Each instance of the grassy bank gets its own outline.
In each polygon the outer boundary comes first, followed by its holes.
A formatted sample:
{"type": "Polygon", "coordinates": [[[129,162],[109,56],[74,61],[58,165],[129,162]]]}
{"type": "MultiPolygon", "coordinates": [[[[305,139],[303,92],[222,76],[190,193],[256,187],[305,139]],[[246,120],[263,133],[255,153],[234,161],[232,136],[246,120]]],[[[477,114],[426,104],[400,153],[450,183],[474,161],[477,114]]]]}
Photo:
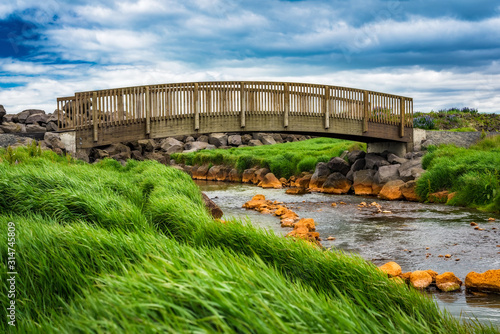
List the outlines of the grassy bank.
{"type": "Polygon", "coordinates": [[[178,163],[183,163],[189,165],[198,165],[207,164],[220,165],[222,164],[236,168],[241,172],[246,169],[256,166],[265,167],[269,168],[278,178],[283,177],[287,178],[293,175],[297,175],[304,171],[313,171],[318,162],[328,162],[332,157],[339,156],[344,150],[365,149],[367,144],[330,138],[315,138],[306,141],[286,143],[267,146],[262,146],[238,148],[210,150],[206,150],[184,154],[175,154],[171,157],[178,163]]]}
{"type": "Polygon", "coordinates": [[[437,111],[432,111],[428,113],[416,112],[414,114],[414,127],[429,130],[444,130],[460,132],[469,132],[480,131],[491,132],[500,131],[500,119],[497,114],[487,114],[479,113],[477,109],[464,107],[466,108],[450,108],[437,111]]]}
{"type": "Polygon", "coordinates": [[[494,136],[483,140],[468,149],[457,147],[453,145],[446,145],[439,147],[429,147],[429,153],[424,156],[422,163],[426,171],[418,181],[417,186],[417,192],[422,199],[427,200],[430,193],[445,190],[456,193],[455,197],[448,204],[474,207],[482,210],[500,212],[500,136],[494,136]]]}
{"type": "MultiPolygon", "coordinates": [[[[0,150],[0,251],[3,260],[7,258],[7,224],[14,221],[16,228],[16,287],[17,333],[50,333],[166,332],[284,333],[290,332],[311,333],[499,333],[493,329],[474,324],[464,325],[439,311],[438,307],[424,295],[392,282],[361,258],[348,256],[339,251],[325,252],[303,242],[278,237],[237,221],[222,223],[212,220],[205,209],[198,188],[186,174],[152,161],[129,161],[126,168],[112,160],[90,165],[59,157],[51,152],[34,153],[22,148],[8,154],[0,150]]],[[[7,285],[2,283],[0,296],[2,310],[7,308],[7,285]]],[[[6,262],[0,264],[1,279],[5,282],[7,269],[6,262]]],[[[0,324],[0,331],[12,331],[4,319],[0,324]]]]}

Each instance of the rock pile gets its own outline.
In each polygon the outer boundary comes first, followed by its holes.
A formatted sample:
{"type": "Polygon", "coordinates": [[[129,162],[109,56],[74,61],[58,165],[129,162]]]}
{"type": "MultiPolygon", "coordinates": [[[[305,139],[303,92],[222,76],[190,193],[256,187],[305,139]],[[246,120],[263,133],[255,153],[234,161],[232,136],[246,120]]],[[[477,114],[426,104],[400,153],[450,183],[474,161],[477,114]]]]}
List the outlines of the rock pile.
{"type": "MultiPolygon", "coordinates": [[[[406,283],[417,289],[426,289],[431,287],[435,287],[444,292],[459,291],[463,283],[456,275],[451,272],[447,272],[440,274],[432,270],[419,270],[412,272],[403,273],[401,267],[395,262],[389,262],[377,268],[387,274],[390,279],[406,283]]],[[[469,272],[465,279],[465,287],[467,291],[472,292],[493,293],[500,294],[500,269],[498,270],[489,270],[484,273],[469,272]]]]}
{"type": "Polygon", "coordinates": [[[319,233],[315,231],[315,223],[313,219],[307,218],[299,219],[298,215],[287,207],[281,202],[266,200],[264,195],[255,195],[251,200],[243,204],[243,208],[257,211],[266,214],[271,214],[280,217],[281,227],[293,227],[293,231],[287,234],[287,237],[292,237],[302,239],[321,246],[319,233]]]}
{"type": "Polygon", "coordinates": [[[52,114],[46,114],[44,110],[34,109],[28,109],[16,114],[6,114],[4,107],[0,104],[0,134],[5,133],[9,134],[24,133],[41,133],[54,131],[58,131],[57,122],[57,110],[52,114]]]}

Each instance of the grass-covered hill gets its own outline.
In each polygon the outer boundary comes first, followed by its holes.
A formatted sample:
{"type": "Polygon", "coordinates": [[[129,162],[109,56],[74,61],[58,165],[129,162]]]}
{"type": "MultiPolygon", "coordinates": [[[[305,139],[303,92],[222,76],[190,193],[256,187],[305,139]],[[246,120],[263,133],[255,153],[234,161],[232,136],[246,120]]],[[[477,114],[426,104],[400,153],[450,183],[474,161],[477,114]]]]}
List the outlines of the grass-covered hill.
{"type": "MultiPolygon", "coordinates": [[[[12,152],[0,151],[0,229],[1,279],[6,282],[8,247],[7,242],[9,221],[15,224],[16,300],[16,327],[9,326],[5,318],[0,323],[0,332],[41,333],[369,333],[499,333],[494,329],[475,324],[464,325],[444,313],[425,295],[388,280],[372,265],[358,257],[348,256],[339,251],[323,251],[305,242],[282,238],[237,221],[220,222],[212,219],[206,211],[198,188],[185,173],[152,161],[129,161],[125,167],[111,159],[92,165],[33,149],[20,148],[12,152]]],[[[1,284],[0,307],[5,310],[9,302],[6,284],[1,284]]]]}
{"type": "Polygon", "coordinates": [[[500,132],[500,114],[489,114],[479,113],[477,109],[465,107],[467,108],[452,108],[440,110],[436,112],[432,111],[428,113],[418,112],[414,112],[414,127],[429,130],[445,130],[461,132],[472,132],[476,131],[493,132],[500,132]]]}

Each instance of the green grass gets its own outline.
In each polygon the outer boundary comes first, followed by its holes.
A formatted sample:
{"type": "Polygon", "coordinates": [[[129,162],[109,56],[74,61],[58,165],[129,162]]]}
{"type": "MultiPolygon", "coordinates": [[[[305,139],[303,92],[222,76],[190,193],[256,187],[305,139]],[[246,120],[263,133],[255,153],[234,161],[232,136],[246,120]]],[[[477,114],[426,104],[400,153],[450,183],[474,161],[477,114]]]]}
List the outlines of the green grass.
{"type": "MultiPolygon", "coordinates": [[[[14,150],[17,164],[5,160],[6,150],[0,151],[0,240],[7,240],[7,223],[13,221],[16,226],[17,333],[132,333],[136,332],[199,333],[456,333],[499,333],[492,328],[476,324],[462,324],[443,312],[427,296],[387,280],[375,267],[359,257],[347,255],[339,251],[323,251],[305,242],[286,239],[235,220],[223,224],[212,219],[204,207],[198,188],[185,173],[152,161],[139,162],[129,161],[125,168],[111,159],[95,165],[88,165],[44,151],[40,157],[29,155],[25,149],[14,150]]],[[[6,283],[0,286],[0,304],[4,310],[8,302],[6,283]]],[[[8,257],[7,242],[0,242],[1,259],[8,257]]],[[[0,277],[5,283],[7,268],[3,260],[0,264],[0,277]]],[[[0,325],[0,332],[14,332],[4,319],[0,325]]]]}
{"type": "Polygon", "coordinates": [[[482,210],[496,212],[500,212],[500,136],[485,138],[468,149],[457,147],[453,145],[444,145],[438,148],[432,146],[421,162],[426,171],[417,182],[417,193],[423,200],[427,200],[429,193],[445,190],[456,192],[456,196],[448,204],[474,207],[482,210]]]}
{"type": "Polygon", "coordinates": [[[356,142],[327,138],[316,138],[299,142],[294,142],[264,146],[211,150],[207,150],[183,154],[175,154],[171,156],[178,163],[183,163],[189,165],[201,165],[211,163],[214,165],[225,165],[237,168],[241,173],[245,170],[256,166],[269,168],[278,178],[283,177],[287,178],[293,175],[297,175],[304,171],[313,171],[318,162],[327,162],[331,157],[340,156],[345,150],[362,149],[366,150],[366,144],[356,142]]]}

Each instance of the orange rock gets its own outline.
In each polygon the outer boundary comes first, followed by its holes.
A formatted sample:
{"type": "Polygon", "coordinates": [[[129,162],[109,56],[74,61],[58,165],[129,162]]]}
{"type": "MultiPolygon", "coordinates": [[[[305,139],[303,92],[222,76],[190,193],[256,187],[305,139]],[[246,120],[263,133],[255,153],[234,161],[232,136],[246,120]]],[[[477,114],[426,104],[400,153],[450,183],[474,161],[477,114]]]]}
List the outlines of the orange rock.
{"type": "Polygon", "coordinates": [[[459,290],[462,284],[462,281],[451,272],[446,272],[444,273],[435,277],[436,283],[437,288],[441,290],[442,291],[447,292],[459,290]]]}
{"type": "Polygon", "coordinates": [[[495,270],[489,270],[483,273],[470,272],[465,279],[465,283],[467,290],[474,291],[500,294],[500,268],[495,270]]]}
{"type": "Polygon", "coordinates": [[[288,210],[288,212],[282,215],[281,218],[284,219],[290,218],[295,219],[299,218],[298,217],[298,215],[294,212],[290,210],[288,210]]]}
{"type": "Polygon", "coordinates": [[[394,181],[387,182],[382,188],[378,196],[379,198],[389,200],[398,200],[403,199],[403,195],[401,191],[401,185],[402,187],[405,183],[401,180],[392,180],[394,181]]]}
{"type": "Polygon", "coordinates": [[[256,168],[253,168],[245,170],[244,171],[242,175],[242,182],[245,183],[251,183],[255,173],[257,169],[256,168]]]}
{"type": "Polygon", "coordinates": [[[281,227],[293,227],[295,222],[295,220],[291,218],[285,218],[287,219],[282,219],[281,222],[281,227]]]}
{"type": "Polygon", "coordinates": [[[280,205],[274,213],[274,215],[279,216],[280,216],[288,212],[289,210],[285,207],[280,205]]]}
{"type": "Polygon", "coordinates": [[[432,279],[432,283],[435,283],[436,282],[436,278],[438,275],[439,274],[435,271],[431,270],[426,270],[426,272],[430,275],[432,279]]]}
{"type": "Polygon", "coordinates": [[[412,272],[405,272],[407,273],[403,273],[398,277],[400,277],[406,281],[408,284],[410,281],[410,279],[412,272]]]}
{"type": "Polygon", "coordinates": [[[395,262],[389,262],[377,268],[379,269],[387,274],[389,277],[393,277],[401,275],[402,273],[401,267],[395,262]]]}
{"type": "Polygon", "coordinates": [[[449,192],[447,191],[443,191],[439,192],[436,192],[428,195],[428,198],[429,202],[436,203],[446,203],[448,199],[449,192]]]}
{"type": "Polygon", "coordinates": [[[300,178],[295,181],[295,186],[301,188],[308,188],[309,186],[312,175],[313,174],[308,174],[300,178]]]}
{"type": "Polygon", "coordinates": [[[447,202],[451,200],[455,197],[457,193],[455,192],[451,192],[453,193],[449,193],[447,197],[447,202]]]}
{"type": "Polygon", "coordinates": [[[332,203],[331,205],[332,207],[336,207],[338,205],[336,203],[332,203]]]}
{"type": "Polygon", "coordinates": [[[308,229],[308,231],[315,231],[315,223],[313,219],[311,218],[302,218],[304,219],[300,219],[297,223],[294,224],[294,229],[297,229],[301,227],[304,227],[308,229]]]}
{"type": "Polygon", "coordinates": [[[410,181],[406,182],[400,189],[404,198],[408,201],[420,201],[420,199],[416,192],[416,183],[415,179],[410,181]]]}
{"type": "Polygon", "coordinates": [[[474,222],[472,222],[471,221],[470,226],[477,226],[478,224],[474,222]]]}
{"type": "Polygon", "coordinates": [[[487,219],[489,220],[487,221],[491,222],[495,221],[495,218],[491,217],[487,219]]]}
{"type": "Polygon", "coordinates": [[[332,236],[329,236],[327,239],[327,240],[332,241],[336,240],[336,238],[332,236]]]}
{"type": "Polygon", "coordinates": [[[425,271],[418,270],[413,272],[412,273],[410,277],[410,284],[414,287],[418,289],[424,289],[428,287],[432,282],[432,278],[430,274],[425,271]]]}
{"type": "Polygon", "coordinates": [[[247,202],[243,205],[243,208],[250,209],[255,209],[259,208],[267,203],[266,202],[265,200],[251,200],[247,202]]]}
{"type": "Polygon", "coordinates": [[[289,194],[296,195],[310,193],[310,191],[306,188],[290,188],[286,190],[286,194],[289,194]]]}
{"type": "Polygon", "coordinates": [[[265,200],[265,196],[260,194],[255,195],[252,199],[253,200],[265,200]]]}
{"type": "Polygon", "coordinates": [[[276,177],[273,173],[267,173],[262,179],[262,181],[257,185],[263,188],[271,188],[278,189],[282,188],[282,184],[276,177]]]}

